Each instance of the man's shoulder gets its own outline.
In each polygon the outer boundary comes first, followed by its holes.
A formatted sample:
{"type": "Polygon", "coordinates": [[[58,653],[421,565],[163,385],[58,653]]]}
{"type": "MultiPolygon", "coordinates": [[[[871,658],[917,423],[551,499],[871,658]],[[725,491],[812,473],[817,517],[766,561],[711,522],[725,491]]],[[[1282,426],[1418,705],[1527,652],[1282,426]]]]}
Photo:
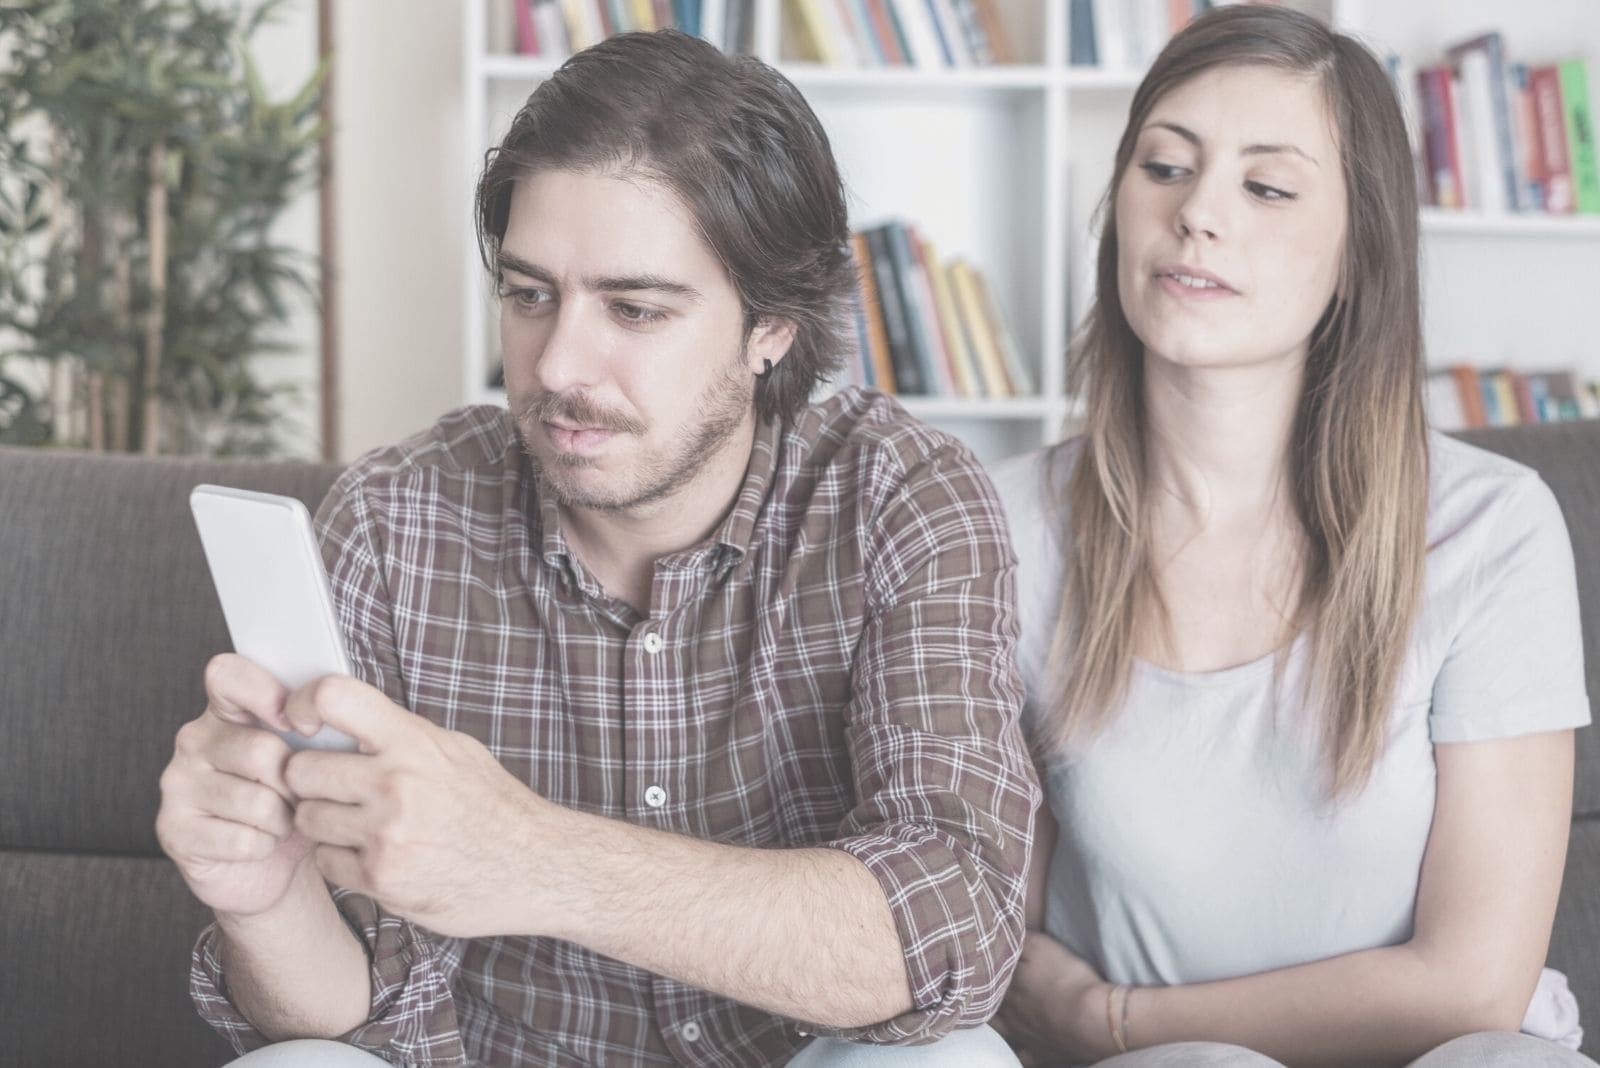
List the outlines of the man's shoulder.
{"type": "Polygon", "coordinates": [[[958,439],[913,417],[893,397],[870,389],[848,387],[810,406],[792,421],[788,433],[790,448],[785,450],[797,461],[798,468],[814,477],[829,475],[855,482],[863,492],[890,491],[945,468],[982,472],[982,467],[969,448],[958,439]]]}

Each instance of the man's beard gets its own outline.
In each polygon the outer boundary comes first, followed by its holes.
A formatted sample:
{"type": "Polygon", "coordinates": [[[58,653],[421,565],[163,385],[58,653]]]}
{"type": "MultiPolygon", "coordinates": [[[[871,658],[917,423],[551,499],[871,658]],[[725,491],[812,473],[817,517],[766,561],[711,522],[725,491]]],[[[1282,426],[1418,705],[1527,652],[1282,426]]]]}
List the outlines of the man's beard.
{"type": "Polygon", "coordinates": [[[554,420],[641,437],[647,428],[638,419],[600,407],[581,394],[536,394],[528,398],[511,398],[511,410],[523,448],[547,489],[561,506],[606,511],[625,511],[660,501],[687,485],[730,440],[753,411],[755,380],[745,367],[742,348],[738,358],[729,364],[694,403],[696,418],[682,427],[668,447],[653,456],[642,458],[632,479],[618,474],[618,486],[583,488],[576,472],[595,466],[593,457],[559,452],[548,463],[531,444],[544,434],[541,424],[554,420]]]}

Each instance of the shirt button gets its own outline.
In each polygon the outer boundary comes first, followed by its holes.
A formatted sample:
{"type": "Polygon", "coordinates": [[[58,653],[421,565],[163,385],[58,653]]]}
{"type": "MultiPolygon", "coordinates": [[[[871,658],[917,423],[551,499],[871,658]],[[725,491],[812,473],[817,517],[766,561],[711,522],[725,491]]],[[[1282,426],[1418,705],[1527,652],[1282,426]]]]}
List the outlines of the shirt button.
{"type": "Polygon", "coordinates": [[[659,653],[662,649],[664,645],[663,639],[658,633],[651,631],[644,636],[643,641],[643,646],[646,652],[653,654],[659,653]]]}
{"type": "Polygon", "coordinates": [[[644,791],[644,799],[647,805],[652,808],[660,808],[666,803],[667,797],[666,791],[658,785],[651,785],[644,791]]]}
{"type": "Polygon", "coordinates": [[[689,1021],[682,1026],[680,1033],[684,1041],[692,1043],[698,1041],[701,1036],[701,1029],[697,1022],[689,1021]]]}

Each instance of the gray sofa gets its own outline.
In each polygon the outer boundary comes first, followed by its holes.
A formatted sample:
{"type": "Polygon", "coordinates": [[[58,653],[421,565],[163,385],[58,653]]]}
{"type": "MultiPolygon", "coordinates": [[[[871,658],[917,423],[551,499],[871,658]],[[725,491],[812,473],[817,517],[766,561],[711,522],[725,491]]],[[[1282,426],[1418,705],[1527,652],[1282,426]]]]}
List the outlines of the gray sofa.
{"type": "MultiPolygon", "coordinates": [[[[188,951],[206,916],[160,853],[152,830],[159,776],[178,726],[202,707],[201,665],[228,642],[186,505],[191,486],[208,481],[292,494],[314,507],[338,471],[332,466],[285,462],[197,462],[0,449],[0,838],[0,1063],[27,1066],[211,1066],[226,1060],[229,1051],[192,1013],[186,991],[188,951]]],[[[1577,553],[1590,695],[1600,700],[1600,422],[1486,432],[1469,438],[1539,469],[1562,503],[1577,553]]],[[[1587,1053],[1600,1052],[1600,730],[1579,734],[1579,765],[1568,867],[1549,960],[1569,975],[1588,1024],[1587,1053]]]]}

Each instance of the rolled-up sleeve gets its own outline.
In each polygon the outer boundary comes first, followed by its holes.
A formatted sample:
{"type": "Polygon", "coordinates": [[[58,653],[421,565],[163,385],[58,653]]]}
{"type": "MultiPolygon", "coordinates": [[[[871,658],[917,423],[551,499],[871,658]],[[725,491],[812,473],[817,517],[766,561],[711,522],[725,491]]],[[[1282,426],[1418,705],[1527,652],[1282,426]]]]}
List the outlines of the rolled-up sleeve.
{"type": "Polygon", "coordinates": [[[1016,663],[1017,623],[1014,555],[993,488],[969,452],[951,443],[910,469],[873,524],[867,557],[870,613],[856,659],[847,727],[858,800],[832,845],[859,859],[881,883],[900,936],[913,999],[913,1011],[872,1027],[818,1032],[864,1042],[907,1043],[936,1039],[951,1030],[983,1024],[998,1010],[1023,940],[1026,875],[1039,790],[1018,723],[1024,695],[1016,663]]]}
{"type": "MultiPolygon", "coordinates": [[[[331,887],[336,904],[350,929],[362,943],[370,963],[371,999],[367,1021],[338,1039],[377,1054],[397,1065],[448,1068],[467,1064],[450,988],[459,962],[449,950],[451,943],[385,911],[368,897],[331,887]]],[[[344,634],[354,674],[403,706],[405,701],[394,636],[390,597],[384,580],[376,529],[352,470],[338,480],[317,512],[316,523],[340,628],[344,634]]],[[[241,1053],[268,1043],[229,999],[219,949],[219,935],[214,924],[199,937],[191,958],[190,991],[200,1015],[241,1053]]]]}

